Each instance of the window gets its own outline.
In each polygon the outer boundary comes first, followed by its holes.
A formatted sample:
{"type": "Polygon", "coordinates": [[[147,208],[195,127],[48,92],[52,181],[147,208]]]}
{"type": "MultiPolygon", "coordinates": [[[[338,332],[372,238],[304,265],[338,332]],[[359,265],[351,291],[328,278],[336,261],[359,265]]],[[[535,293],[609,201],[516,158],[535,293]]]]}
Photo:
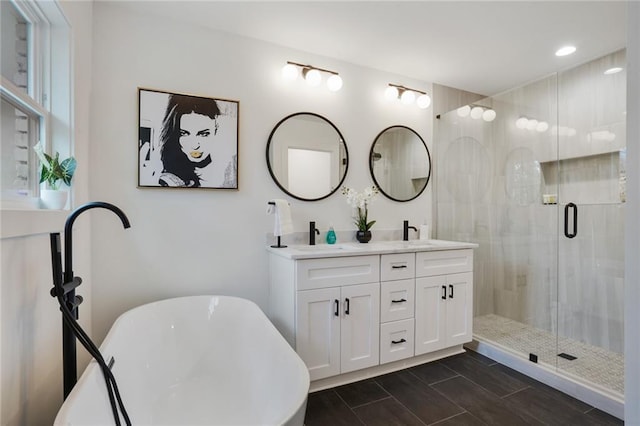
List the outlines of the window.
{"type": "Polygon", "coordinates": [[[18,2],[1,0],[0,4],[1,34],[1,63],[0,108],[1,128],[0,151],[1,155],[0,170],[0,191],[3,208],[26,208],[37,206],[38,188],[38,162],[32,147],[41,140],[48,152],[60,151],[62,157],[69,153],[71,130],[70,95],[71,91],[70,76],[70,27],[56,2],[31,0],[18,2]],[[55,94],[50,91],[55,86],[55,94]]]}

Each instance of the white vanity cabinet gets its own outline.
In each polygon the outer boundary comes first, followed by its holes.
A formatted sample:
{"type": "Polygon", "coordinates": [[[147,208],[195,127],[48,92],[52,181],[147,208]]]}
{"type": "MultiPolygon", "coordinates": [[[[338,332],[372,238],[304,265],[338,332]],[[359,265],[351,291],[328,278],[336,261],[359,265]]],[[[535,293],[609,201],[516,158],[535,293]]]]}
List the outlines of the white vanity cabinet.
{"type": "Polygon", "coordinates": [[[283,249],[268,248],[270,277],[269,298],[269,318],[308,366],[313,391],[409,367],[463,352],[462,344],[471,340],[472,327],[472,269],[474,244],[438,241],[427,248],[405,244],[344,244],[334,247],[293,246],[283,249]]]}
{"type": "Polygon", "coordinates": [[[380,294],[379,271],[379,256],[351,256],[335,258],[298,260],[291,265],[295,276],[294,281],[288,284],[295,292],[295,303],[293,323],[293,346],[309,369],[311,381],[373,366],[379,364],[380,294]]]}
{"type": "Polygon", "coordinates": [[[416,337],[415,354],[419,355],[445,348],[466,343],[472,341],[472,330],[473,276],[472,272],[473,258],[473,251],[469,249],[431,252],[421,252],[416,254],[416,298],[415,333],[416,337]]]}

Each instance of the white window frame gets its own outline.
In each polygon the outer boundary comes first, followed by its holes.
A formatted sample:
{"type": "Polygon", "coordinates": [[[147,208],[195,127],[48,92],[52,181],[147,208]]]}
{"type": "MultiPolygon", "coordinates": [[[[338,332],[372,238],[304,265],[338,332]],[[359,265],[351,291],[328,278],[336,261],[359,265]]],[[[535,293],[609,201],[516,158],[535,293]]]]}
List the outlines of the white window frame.
{"type": "MultiPolygon", "coordinates": [[[[72,126],[73,97],[72,36],[71,26],[57,1],[45,0],[10,0],[30,24],[28,82],[28,93],[3,76],[1,80],[0,91],[4,100],[24,111],[30,116],[40,118],[35,142],[41,141],[47,152],[59,151],[62,158],[72,155],[73,139],[74,134],[72,126]]],[[[29,185],[29,196],[2,197],[0,201],[0,238],[14,237],[54,231],[59,228],[68,212],[40,209],[38,177],[39,165],[35,160],[35,153],[29,152],[30,157],[34,159],[30,164],[29,176],[34,178],[29,185]]],[[[73,202],[73,192],[70,188],[70,198],[73,202]]]]}

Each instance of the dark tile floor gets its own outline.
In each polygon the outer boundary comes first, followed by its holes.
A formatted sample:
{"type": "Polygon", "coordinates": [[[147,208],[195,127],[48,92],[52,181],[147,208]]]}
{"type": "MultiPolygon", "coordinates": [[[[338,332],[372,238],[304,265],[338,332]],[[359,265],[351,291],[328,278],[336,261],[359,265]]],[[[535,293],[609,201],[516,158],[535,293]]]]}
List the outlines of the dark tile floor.
{"type": "Polygon", "coordinates": [[[468,350],[467,353],[366,380],[310,394],[308,401],[305,426],[369,425],[373,426],[412,425],[508,425],[623,425],[622,421],[479,354],[468,350]]]}

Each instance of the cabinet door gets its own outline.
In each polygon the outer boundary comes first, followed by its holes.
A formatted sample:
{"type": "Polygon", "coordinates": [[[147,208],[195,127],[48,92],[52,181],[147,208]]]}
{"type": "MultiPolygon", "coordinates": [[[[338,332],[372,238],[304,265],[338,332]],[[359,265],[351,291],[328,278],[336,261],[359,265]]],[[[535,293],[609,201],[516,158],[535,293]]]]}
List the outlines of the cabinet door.
{"type": "Polygon", "coordinates": [[[415,335],[415,355],[423,354],[438,350],[447,346],[445,329],[447,297],[446,275],[435,276],[416,278],[415,335]]]}
{"type": "Polygon", "coordinates": [[[308,367],[311,381],[331,376],[340,374],[340,314],[339,306],[340,294],[340,287],[322,289],[297,291],[296,340],[296,351],[308,367]]]}
{"type": "Polygon", "coordinates": [[[379,341],[380,283],[371,283],[367,284],[353,285],[342,287],[342,298],[341,343],[341,372],[344,373],[372,366],[379,364],[379,341]]]}
{"type": "Polygon", "coordinates": [[[453,346],[466,343],[472,340],[472,308],[473,298],[472,273],[466,273],[447,275],[446,329],[447,337],[446,346],[453,346]]]}

